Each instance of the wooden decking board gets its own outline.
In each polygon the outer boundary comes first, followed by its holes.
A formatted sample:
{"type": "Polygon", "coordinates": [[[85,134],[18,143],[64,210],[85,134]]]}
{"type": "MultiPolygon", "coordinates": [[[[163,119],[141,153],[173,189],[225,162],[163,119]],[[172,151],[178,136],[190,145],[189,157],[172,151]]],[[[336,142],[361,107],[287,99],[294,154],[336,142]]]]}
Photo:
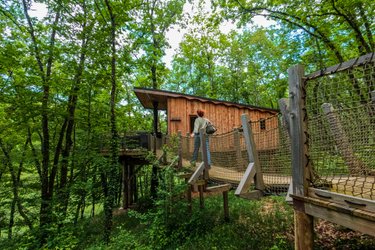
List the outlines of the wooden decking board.
{"type": "MultiPolygon", "coordinates": [[[[326,176],[321,178],[327,180],[332,183],[332,187],[330,191],[349,195],[361,197],[366,199],[375,200],[375,176],[361,177],[330,176],[326,176]]],[[[211,168],[209,172],[210,179],[215,180],[220,182],[229,183],[236,185],[238,185],[245,171],[240,171],[233,169],[215,166],[216,165],[211,165],[211,168]]],[[[289,185],[291,181],[292,177],[291,176],[263,173],[263,178],[265,185],[272,186],[289,185]]],[[[190,165],[189,161],[183,158],[183,166],[187,167],[190,165]]]]}

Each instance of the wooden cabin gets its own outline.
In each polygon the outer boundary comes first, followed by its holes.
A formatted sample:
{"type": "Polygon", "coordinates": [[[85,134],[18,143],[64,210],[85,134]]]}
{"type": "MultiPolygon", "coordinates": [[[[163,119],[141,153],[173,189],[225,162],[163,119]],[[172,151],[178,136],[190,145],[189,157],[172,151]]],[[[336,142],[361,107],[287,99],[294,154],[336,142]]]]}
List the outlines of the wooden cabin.
{"type": "Polygon", "coordinates": [[[266,119],[277,114],[279,110],[236,103],[206,98],[190,95],[162,90],[158,90],[145,88],[134,88],[134,92],[144,107],[148,109],[152,109],[165,110],[167,114],[168,135],[176,134],[179,130],[184,135],[193,131],[194,125],[194,121],[197,116],[196,112],[199,108],[205,110],[205,117],[211,121],[216,126],[218,130],[215,134],[221,134],[233,131],[233,129],[241,126],[241,115],[247,113],[252,121],[263,121],[265,122],[260,122],[258,127],[253,127],[253,132],[258,133],[274,125],[268,123],[274,120],[266,119]]]}

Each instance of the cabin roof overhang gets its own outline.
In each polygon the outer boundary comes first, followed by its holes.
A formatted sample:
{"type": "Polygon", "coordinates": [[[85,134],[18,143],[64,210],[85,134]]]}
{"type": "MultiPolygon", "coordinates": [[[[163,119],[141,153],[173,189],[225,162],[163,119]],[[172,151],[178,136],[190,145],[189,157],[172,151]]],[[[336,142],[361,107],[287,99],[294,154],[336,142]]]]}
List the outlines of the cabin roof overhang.
{"type": "Polygon", "coordinates": [[[234,107],[250,109],[264,111],[272,113],[276,113],[280,111],[276,109],[260,107],[251,105],[241,104],[237,103],[206,98],[190,95],[173,92],[169,91],[134,87],[134,91],[137,97],[140,101],[143,106],[148,109],[154,109],[153,103],[157,102],[158,104],[157,108],[160,110],[167,110],[168,98],[181,98],[186,99],[192,101],[199,101],[203,103],[212,103],[217,105],[234,106],[234,107]]]}

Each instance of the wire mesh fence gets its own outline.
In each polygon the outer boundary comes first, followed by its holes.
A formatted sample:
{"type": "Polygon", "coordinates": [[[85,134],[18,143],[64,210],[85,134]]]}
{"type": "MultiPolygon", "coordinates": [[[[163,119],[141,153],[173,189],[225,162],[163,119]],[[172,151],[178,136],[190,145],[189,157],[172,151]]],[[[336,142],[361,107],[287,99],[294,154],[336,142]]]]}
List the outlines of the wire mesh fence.
{"type": "Polygon", "coordinates": [[[375,165],[375,65],[372,54],[370,60],[359,63],[357,59],[344,68],[340,64],[333,72],[307,77],[304,83],[307,127],[309,151],[309,157],[314,178],[311,180],[314,187],[373,200],[375,196],[374,185],[375,165]]]}

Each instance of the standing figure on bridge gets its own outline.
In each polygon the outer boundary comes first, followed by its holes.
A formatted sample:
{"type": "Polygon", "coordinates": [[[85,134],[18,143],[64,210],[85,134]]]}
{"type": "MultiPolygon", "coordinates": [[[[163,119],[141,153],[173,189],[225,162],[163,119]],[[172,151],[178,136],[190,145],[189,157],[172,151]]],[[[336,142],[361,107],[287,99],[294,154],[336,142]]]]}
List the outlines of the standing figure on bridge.
{"type": "MultiPolygon", "coordinates": [[[[204,110],[198,109],[197,112],[198,117],[195,119],[193,132],[190,137],[194,137],[194,149],[192,158],[190,162],[193,166],[195,166],[198,156],[198,154],[201,142],[199,133],[200,129],[205,128],[209,122],[209,120],[205,118],[204,117],[204,110]]],[[[206,135],[207,155],[208,165],[211,165],[210,151],[209,148],[209,140],[208,135],[206,135]]]]}

